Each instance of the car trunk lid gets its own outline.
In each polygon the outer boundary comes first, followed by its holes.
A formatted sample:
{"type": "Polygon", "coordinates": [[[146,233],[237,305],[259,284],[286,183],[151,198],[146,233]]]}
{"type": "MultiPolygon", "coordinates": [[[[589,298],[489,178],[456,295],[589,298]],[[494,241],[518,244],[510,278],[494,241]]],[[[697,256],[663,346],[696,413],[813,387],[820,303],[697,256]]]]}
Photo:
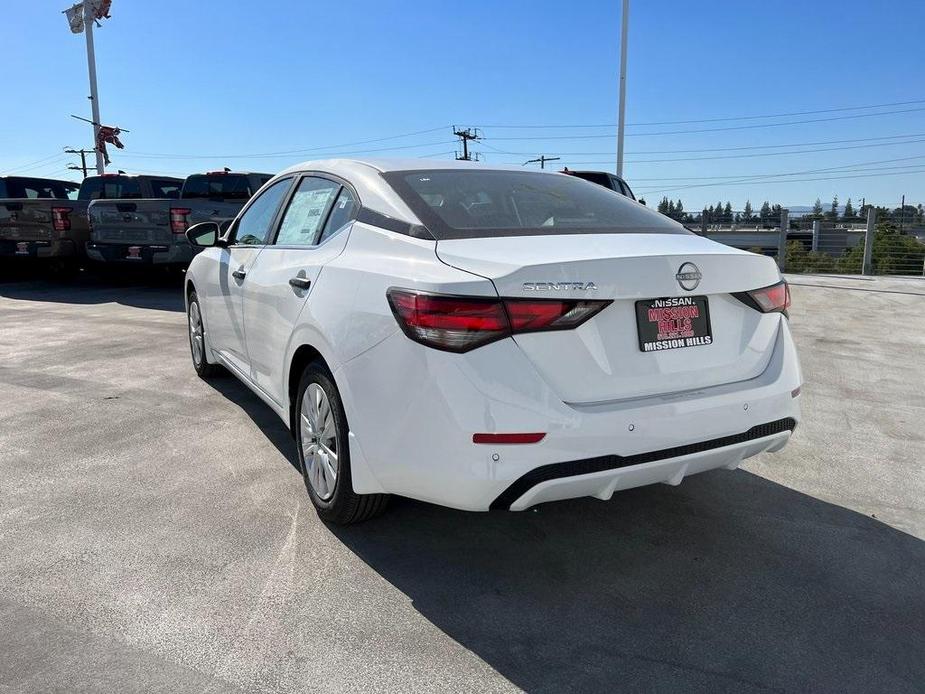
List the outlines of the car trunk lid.
{"type": "MultiPolygon", "coordinates": [[[[578,404],[603,402],[687,391],[753,378],[762,372],[769,361],[779,323],[777,314],[760,314],[731,295],[779,282],[777,267],[771,259],[728,247],[691,234],[618,234],[508,236],[504,237],[444,240],[437,243],[437,256],[447,264],[490,279],[502,297],[612,300],[612,304],[576,329],[515,335],[514,339],[537,370],[565,402],[578,404]],[[709,344],[643,352],[637,326],[637,301],[680,298],[685,305],[691,297],[705,297],[712,335],[709,344]],[[681,288],[679,270],[690,262],[702,276],[694,289],[681,288]]],[[[694,276],[681,274],[681,280],[691,288],[694,276]]],[[[648,303],[641,308],[644,321],[648,303]]]]}

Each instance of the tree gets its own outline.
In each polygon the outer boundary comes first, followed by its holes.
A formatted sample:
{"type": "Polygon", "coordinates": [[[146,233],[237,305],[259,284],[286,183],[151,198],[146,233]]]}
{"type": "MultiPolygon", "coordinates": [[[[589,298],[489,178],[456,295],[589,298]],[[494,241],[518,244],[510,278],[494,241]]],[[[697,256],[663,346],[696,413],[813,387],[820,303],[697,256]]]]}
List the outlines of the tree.
{"type": "Polygon", "coordinates": [[[771,206],[767,200],[763,202],[761,209],[760,207],[759,219],[762,226],[766,225],[770,223],[771,211],[771,206]]]}
{"type": "MultiPolygon", "coordinates": [[[[925,245],[912,236],[899,234],[896,226],[891,223],[879,223],[876,228],[872,250],[872,262],[874,274],[920,274],[925,260],[925,245]]],[[[862,271],[864,245],[861,243],[848,250],[844,256],[838,260],[838,271],[843,272],[858,273],[862,271]]]]}
{"type": "Polygon", "coordinates": [[[732,209],[731,202],[727,201],[723,210],[723,221],[726,223],[733,223],[733,213],[732,209]]]}
{"type": "Polygon", "coordinates": [[[680,197],[675,204],[675,218],[680,221],[684,221],[686,217],[684,210],[683,204],[680,197]]]}
{"type": "Polygon", "coordinates": [[[843,214],[843,219],[851,219],[855,217],[855,211],[852,205],[851,197],[849,197],[846,202],[843,214]]]}
{"type": "Polygon", "coordinates": [[[669,202],[667,196],[664,196],[657,206],[657,210],[659,213],[667,215],[669,211],[669,202]]]}
{"type": "Polygon", "coordinates": [[[749,199],[745,204],[743,213],[742,218],[743,222],[748,222],[752,221],[753,217],[753,210],[749,199]]]}
{"type": "Polygon", "coordinates": [[[838,196],[834,195],[830,210],[825,215],[826,218],[832,221],[836,221],[838,218],[838,196]]]}
{"type": "Polygon", "coordinates": [[[812,216],[815,218],[822,218],[823,214],[823,206],[820,199],[818,197],[813,205],[812,216]]]}

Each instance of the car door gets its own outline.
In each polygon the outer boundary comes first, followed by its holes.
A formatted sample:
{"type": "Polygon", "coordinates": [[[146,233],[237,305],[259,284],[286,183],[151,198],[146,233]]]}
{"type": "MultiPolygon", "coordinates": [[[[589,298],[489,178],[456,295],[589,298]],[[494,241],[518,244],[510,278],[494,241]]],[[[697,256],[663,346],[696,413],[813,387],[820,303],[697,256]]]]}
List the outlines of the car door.
{"type": "Polygon", "coordinates": [[[244,316],[251,378],[270,398],[282,406],[286,403],[288,386],[284,381],[287,348],[295,326],[318,281],[324,265],[342,252],[348,236],[345,232],[355,215],[359,205],[355,192],[337,179],[305,174],[297,184],[279,221],[275,236],[259,255],[249,271],[244,290],[244,316]]]}
{"type": "Polygon", "coordinates": [[[290,177],[278,181],[263,191],[251,201],[229,230],[230,245],[221,249],[218,259],[216,286],[212,288],[206,299],[206,307],[210,347],[226,361],[245,375],[249,374],[243,318],[242,291],[250,268],[265,246],[282,203],[294,180],[290,177]]]}

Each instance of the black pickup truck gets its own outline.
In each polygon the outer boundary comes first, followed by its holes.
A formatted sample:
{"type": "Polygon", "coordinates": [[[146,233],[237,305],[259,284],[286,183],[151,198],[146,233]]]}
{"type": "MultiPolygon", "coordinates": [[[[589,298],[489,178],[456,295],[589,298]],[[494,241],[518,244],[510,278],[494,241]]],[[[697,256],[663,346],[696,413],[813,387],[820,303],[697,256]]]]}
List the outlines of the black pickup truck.
{"type": "Polygon", "coordinates": [[[186,267],[198,251],[187,242],[185,230],[193,224],[205,221],[220,222],[233,219],[254,193],[271,178],[272,174],[236,172],[224,170],[191,175],[183,183],[178,196],[170,199],[155,199],[135,201],[113,200],[94,200],[89,209],[91,231],[86,253],[91,260],[108,263],[186,267]]]}
{"type": "Polygon", "coordinates": [[[0,257],[36,258],[64,265],[77,265],[85,258],[85,245],[89,238],[87,211],[91,201],[107,198],[126,199],[178,196],[182,179],[159,176],[132,176],[121,174],[105,174],[87,177],[79,186],[70,182],[6,177],[0,189],[5,195],[0,201],[0,257]]]}
{"type": "Polygon", "coordinates": [[[636,199],[632,191],[624,180],[620,177],[607,172],[597,171],[577,171],[565,169],[560,173],[574,176],[605,187],[610,189],[634,200],[636,199]]]}

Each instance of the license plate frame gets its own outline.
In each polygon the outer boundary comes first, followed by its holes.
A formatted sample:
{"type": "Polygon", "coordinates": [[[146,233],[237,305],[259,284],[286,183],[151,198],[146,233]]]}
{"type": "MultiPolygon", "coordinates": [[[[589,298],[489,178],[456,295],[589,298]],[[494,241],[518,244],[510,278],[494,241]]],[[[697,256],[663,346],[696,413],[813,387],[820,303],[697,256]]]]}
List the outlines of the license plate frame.
{"type": "Polygon", "coordinates": [[[713,344],[712,324],[710,319],[709,300],[705,294],[686,297],[665,297],[635,301],[638,346],[641,352],[648,353],[702,346],[713,344]]]}

